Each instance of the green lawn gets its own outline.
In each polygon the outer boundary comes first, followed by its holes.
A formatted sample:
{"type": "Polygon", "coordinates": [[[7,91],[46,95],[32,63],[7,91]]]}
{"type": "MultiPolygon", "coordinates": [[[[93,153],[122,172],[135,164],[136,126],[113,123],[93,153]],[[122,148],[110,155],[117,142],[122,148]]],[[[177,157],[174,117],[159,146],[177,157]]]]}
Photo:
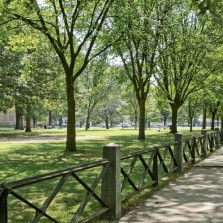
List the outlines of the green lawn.
{"type": "Polygon", "coordinates": [[[147,140],[145,142],[137,140],[138,131],[133,129],[111,129],[107,130],[102,128],[93,128],[87,131],[79,129],[77,131],[77,143],[78,151],[74,153],[64,152],[65,148],[65,140],[56,141],[51,138],[53,136],[66,136],[66,129],[59,130],[57,129],[34,129],[32,133],[24,133],[24,131],[17,131],[10,129],[0,129],[0,163],[1,167],[0,172],[0,181],[14,181],[26,177],[66,168],[76,165],[96,160],[101,158],[103,146],[111,142],[115,143],[121,146],[122,155],[136,150],[140,150],[172,141],[173,137],[168,130],[163,130],[158,133],[155,129],[146,131],[147,140]],[[37,142],[37,139],[41,140],[49,137],[49,141],[43,141],[37,142]],[[1,142],[4,138],[8,142],[1,142]],[[33,144],[32,141],[27,142],[27,140],[35,140],[33,144]]]}
{"type": "MultiPolygon", "coordinates": [[[[116,128],[107,130],[102,128],[93,128],[87,131],[80,129],[77,130],[77,141],[78,151],[74,153],[64,152],[65,148],[65,143],[66,129],[34,129],[32,133],[24,133],[24,131],[17,131],[10,129],[0,129],[0,182],[9,182],[37,175],[67,168],[77,165],[101,159],[103,146],[111,142],[120,145],[122,155],[135,151],[147,149],[156,145],[166,144],[173,141],[174,137],[170,134],[168,130],[161,129],[161,132],[157,132],[156,129],[146,130],[146,141],[141,141],[137,140],[138,130],[132,129],[120,129],[116,128]],[[58,142],[55,138],[63,137],[58,142]]],[[[69,222],[70,217],[74,209],[78,207],[73,205],[73,201],[80,201],[82,196],[84,196],[84,192],[81,192],[81,188],[77,183],[75,190],[78,196],[74,196],[70,191],[73,186],[67,187],[58,194],[57,198],[49,211],[62,222],[69,222]],[[64,209],[66,209],[66,214],[64,215],[64,209]]],[[[32,201],[37,204],[43,203],[56,183],[53,179],[52,182],[43,183],[19,190],[20,193],[24,193],[32,201]]],[[[17,200],[10,203],[12,211],[10,213],[11,222],[24,222],[24,216],[30,216],[34,214],[32,210],[30,210],[22,204],[19,204],[20,207],[19,212],[25,214],[16,214],[18,205],[17,200]]],[[[90,183],[98,173],[98,170],[92,171],[90,177],[84,173],[83,175],[90,183]]],[[[95,204],[89,201],[88,211],[95,208],[95,204]]],[[[185,134],[189,134],[187,128],[179,129],[185,134]]],[[[40,222],[46,223],[49,221],[44,219],[40,222]]],[[[73,180],[67,184],[73,185],[73,180]]],[[[199,128],[195,133],[200,134],[199,128]]]]}
{"type": "MultiPolygon", "coordinates": [[[[87,131],[81,129],[77,129],[77,143],[78,151],[74,153],[64,152],[65,148],[65,140],[54,141],[51,137],[66,137],[66,129],[35,129],[30,133],[26,133],[23,131],[4,128],[0,128],[0,163],[1,167],[0,172],[0,181],[14,181],[26,177],[44,173],[51,171],[67,168],[75,165],[97,160],[101,158],[103,146],[111,142],[118,144],[121,148],[121,151],[123,155],[131,152],[141,150],[155,146],[165,144],[174,140],[174,136],[170,134],[168,129],[161,129],[161,132],[157,132],[155,128],[154,129],[146,130],[146,141],[141,141],[137,140],[138,130],[132,129],[122,129],[114,128],[107,130],[103,128],[93,128],[87,131]],[[49,141],[41,141],[37,142],[37,139],[46,139],[49,138],[49,141]],[[33,144],[32,141],[27,142],[27,140],[35,140],[33,144]],[[4,138],[5,142],[1,142],[4,138]]],[[[188,128],[182,128],[178,130],[186,134],[190,133],[188,128]]],[[[200,134],[199,128],[192,134],[200,134]]]]}

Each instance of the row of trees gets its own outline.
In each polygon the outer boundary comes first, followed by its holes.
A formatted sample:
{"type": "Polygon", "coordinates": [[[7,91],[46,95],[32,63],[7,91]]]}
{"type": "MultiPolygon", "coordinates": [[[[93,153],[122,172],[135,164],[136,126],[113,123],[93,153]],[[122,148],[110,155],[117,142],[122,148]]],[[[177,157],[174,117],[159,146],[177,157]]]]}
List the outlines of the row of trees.
{"type": "Polygon", "coordinates": [[[118,1],[108,0],[65,0],[52,1],[0,0],[1,30],[1,83],[1,110],[6,110],[15,103],[19,121],[24,114],[26,115],[27,130],[32,117],[39,116],[38,112],[42,110],[37,108],[44,105],[45,110],[57,110],[60,115],[68,113],[66,150],[76,151],[76,114],[81,114],[83,108],[86,112],[86,130],[89,126],[91,114],[97,106],[101,107],[101,112],[107,121],[111,114],[122,114],[123,107],[133,111],[135,121],[139,115],[139,130],[138,139],[145,140],[145,125],[147,121],[148,112],[152,106],[150,95],[154,95],[163,117],[167,117],[169,106],[171,110],[172,124],[171,133],[177,133],[178,110],[187,102],[190,113],[190,121],[194,119],[195,111],[198,104],[202,105],[204,118],[209,109],[214,120],[218,111],[222,118],[222,110],[221,106],[222,98],[222,35],[221,22],[222,18],[219,12],[223,5],[217,1],[163,0],[122,0],[118,1]]]}

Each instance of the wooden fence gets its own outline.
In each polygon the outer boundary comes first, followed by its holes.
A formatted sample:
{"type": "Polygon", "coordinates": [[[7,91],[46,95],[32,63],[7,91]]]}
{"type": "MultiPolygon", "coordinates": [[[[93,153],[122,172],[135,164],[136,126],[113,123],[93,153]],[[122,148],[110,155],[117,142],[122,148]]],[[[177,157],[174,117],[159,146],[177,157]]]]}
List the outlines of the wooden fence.
{"type": "MultiPolygon", "coordinates": [[[[0,223],[29,222],[35,223],[40,222],[64,222],[57,219],[57,217],[49,211],[52,203],[56,201],[56,206],[59,205],[60,199],[56,199],[59,193],[68,185],[70,192],[78,196],[79,192],[75,189],[77,184],[82,187],[85,193],[75,210],[70,216],[69,222],[73,223],[80,222],[88,222],[93,219],[99,217],[103,219],[118,219],[121,215],[121,203],[143,190],[158,185],[160,179],[175,171],[182,172],[184,167],[188,163],[193,164],[202,159],[219,147],[223,141],[223,133],[217,129],[212,132],[202,131],[202,136],[183,139],[183,134],[176,134],[174,142],[169,144],[151,148],[120,157],[120,146],[113,144],[109,144],[103,148],[103,159],[92,163],[81,165],[67,169],[53,172],[13,182],[0,184],[0,223]],[[41,205],[37,205],[32,198],[27,199],[25,195],[19,189],[40,183],[50,184],[50,180],[55,180],[54,189],[49,192],[42,200],[41,205]],[[8,217],[16,214],[10,209],[13,198],[24,205],[24,208],[28,208],[32,210],[21,221],[17,220],[12,220],[8,217]],[[92,199],[99,204],[96,211],[94,207],[92,211],[87,213],[87,216],[82,216],[86,207],[92,199]],[[89,186],[88,179],[92,174],[95,167],[97,170],[97,174],[89,186]],[[85,180],[78,175],[84,171],[88,174],[85,180]],[[72,178],[72,184],[69,182],[72,178]]],[[[21,218],[22,211],[18,214],[21,218]]],[[[61,200],[65,197],[63,193],[61,200]]],[[[67,211],[66,207],[63,212],[67,211]]],[[[31,194],[35,193],[31,190],[31,194]]]]}

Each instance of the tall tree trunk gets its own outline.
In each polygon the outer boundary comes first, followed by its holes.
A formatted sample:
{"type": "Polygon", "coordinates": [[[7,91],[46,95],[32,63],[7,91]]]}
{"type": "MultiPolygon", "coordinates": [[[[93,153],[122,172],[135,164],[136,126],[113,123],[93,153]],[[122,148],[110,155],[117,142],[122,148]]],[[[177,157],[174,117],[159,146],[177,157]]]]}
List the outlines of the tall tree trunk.
{"type": "Polygon", "coordinates": [[[49,120],[48,125],[51,126],[52,126],[52,110],[49,110],[49,120]]]}
{"type": "Polygon", "coordinates": [[[150,130],[151,124],[150,117],[147,124],[147,125],[150,130]]]}
{"type": "Polygon", "coordinates": [[[21,116],[21,130],[24,130],[24,118],[25,117],[21,116]]]}
{"type": "Polygon", "coordinates": [[[27,107],[26,122],[26,127],[25,132],[32,132],[31,129],[31,116],[30,111],[31,113],[31,108],[29,104],[27,107]]]}
{"type": "Polygon", "coordinates": [[[22,116],[21,111],[17,105],[16,103],[15,106],[16,120],[15,129],[17,130],[21,130],[21,118],[22,116]]]}
{"type": "Polygon", "coordinates": [[[172,116],[172,122],[171,131],[170,132],[174,134],[177,133],[177,122],[178,112],[178,108],[176,106],[172,105],[171,104],[172,116]]]}
{"type": "Polygon", "coordinates": [[[36,126],[36,120],[37,119],[33,118],[33,127],[35,130],[36,126]]]}
{"type": "Polygon", "coordinates": [[[106,129],[109,129],[109,121],[107,116],[105,119],[106,129]]]}
{"type": "Polygon", "coordinates": [[[189,114],[189,118],[190,132],[192,132],[193,128],[193,122],[194,112],[193,107],[190,101],[189,102],[188,106],[189,114]]]}
{"type": "Polygon", "coordinates": [[[62,129],[63,125],[63,117],[61,115],[59,118],[59,128],[62,129]]]}
{"type": "Polygon", "coordinates": [[[97,102],[90,103],[89,101],[89,103],[87,112],[87,116],[85,130],[88,130],[90,127],[90,120],[92,112],[95,107],[97,103],[97,102]]]}
{"type": "Polygon", "coordinates": [[[211,130],[214,130],[215,124],[216,123],[214,123],[217,112],[220,104],[220,101],[218,101],[214,109],[213,110],[211,109],[210,108],[211,112],[211,130]]]}
{"type": "Polygon", "coordinates": [[[90,113],[88,112],[86,120],[85,129],[86,130],[88,130],[90,127],[90,113]]]}
{"type": "Polygon", "coordinates": [[[211,112],[211,130],[214,130],[215,125],[214,120],[215,122],[215,115],[217,115],[213,112],[211,112]]]}
{"type": "Polygon", "coordinates": [[[190,132],[194,131],[193,130],[193,119],[194,118],[190,117],[190,122],[189,120],[190,124],[190,132]]]}
{"type": "Polygon", "coordinates": [[[67,134],[66,149],[64,150],[69,151],[77,151],[76,142],[76,132],[75,121],[76,123],[75,114],[75,103],[74,88],[72,79],[72,75],[71,74],[69,79],[68,75],[69,76],[67,73],[66,85],[67,85],[66,91],[67,89],[67,102],[68,110],[67,115],[68,113],[67,128],[67,134]]]}
{"type": "Polygon", "coordinates": [[[32,117],[28,116],[26,118],[26,128],[25,132],[32,132],[31,129],[31,118],[32,117]]]}
{"type": "Polygon", "coordinates": [[[163,120],[164,128],[167,124],[167,115],[165,113],[163,116],[163,120]]]}
{"type": "Polygon", "coordinates": [[[137,129],[138,114],[138,112],[136,108],[135,110],[134,120],[135,130],[137,129]]]}
{"type": "Polygon", "coordinates": [[[202,125],[202,129],[206,129],[206,125],[207,113],[207,108],[205,108],[207,107],[203,108],[203,118],[202,125]]]}
{"type": "Polygon", "coordinates": [[[140,100],[139,103],[139,130],[138,139],[141,140],[145,140],[145,102],[144,100],[140,100]]]}

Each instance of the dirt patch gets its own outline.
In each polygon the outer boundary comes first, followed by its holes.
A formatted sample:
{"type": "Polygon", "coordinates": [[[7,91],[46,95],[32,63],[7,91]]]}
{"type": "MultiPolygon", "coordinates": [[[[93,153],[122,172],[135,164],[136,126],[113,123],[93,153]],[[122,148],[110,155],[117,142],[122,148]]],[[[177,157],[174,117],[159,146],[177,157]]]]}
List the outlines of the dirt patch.
{"type": "MultiPolygon", "coordinates": [[[[51,142],[66,141],[66,136],[46,136],[42,137],[38,137],[20,138],[12,138],[4,137],[0,138],[0,142],[19,143],[34,143],[51,142]]],[[[84,139],[97,139],[104,138],[101,136],[77,136],[76,138],[77,140],[84,139]]]]}

